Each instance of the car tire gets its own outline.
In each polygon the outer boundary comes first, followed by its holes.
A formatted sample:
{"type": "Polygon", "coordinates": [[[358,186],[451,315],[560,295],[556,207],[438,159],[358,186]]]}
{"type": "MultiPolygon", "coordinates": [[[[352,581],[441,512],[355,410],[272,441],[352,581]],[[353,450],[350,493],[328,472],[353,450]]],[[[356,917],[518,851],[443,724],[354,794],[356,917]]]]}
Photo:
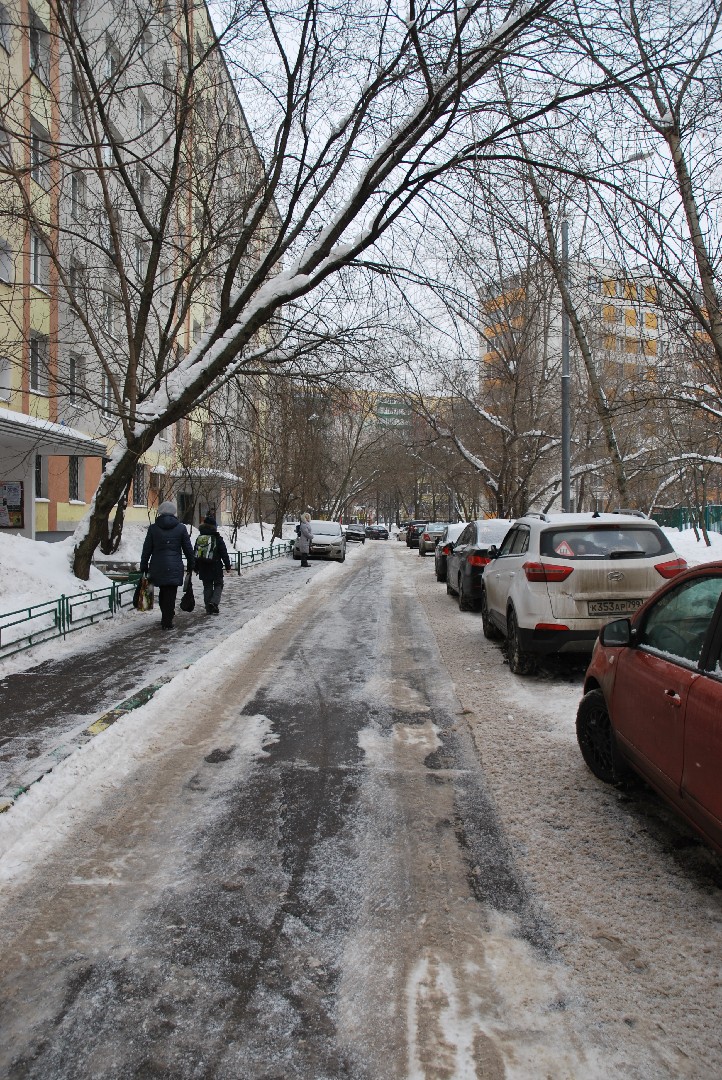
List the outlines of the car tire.
{"type": "Polygon", "coordinates": [[[446,582],[446,573],[445,569],[441,572],[435,567],[436,580],[439,582],[446,582]]]}
{"type": "Polygon", "coordinates": [[[474,602],[468,598],[464,592],[463,587],[463,580],[460,575],[458,583],[458,605],[460,611],[469,611],[474,609],[474,602]]]}
{"type": "Polygon", "coordinates": [[[514,609],[510,608],[507,619],[507,653],[510,670],[516,675],[525,676],[531,674],[536,666],[536,659],[534,655],[523,649],[521,644],[517,619],[514,609]]]}
{"type": "Polygon", "coordinates": [[[634,774],[621,756],[617,747],[604,695],[600,689],[594,689],[584,695],[578,708],[576,723],[577,740],[584,760],[591,772],[603,782],[617,786],[624,786],[634,779],[634,774]]]}
{"type": "Polygon", "coordinates": [[[453,596],[455,595],[455,591],[452,586],[447,573],[446,586],[446,591],[447,595],[453,596]]]}
{"type": "Polygon", "coordinates": [[[300,554],[295,550],[293,550],[292,555],[293,559],[297,561],[301,560],[300,559],[300,554]]]}
{"type": "Polygon", "coordinates": [[[503,636],[491,619],[488,607],[488,603],[485,589],[482,588],[481,605],[482,630],[485,638],[491,641],[497,641],[501,640],[503,636]]]}
{"type": "Polygon", "coordinates": [[[421,545],[419,545],[418,553],[420,557],[424,557],[426,553],[425,550],[426,549],[422,550],[421,545]]]}

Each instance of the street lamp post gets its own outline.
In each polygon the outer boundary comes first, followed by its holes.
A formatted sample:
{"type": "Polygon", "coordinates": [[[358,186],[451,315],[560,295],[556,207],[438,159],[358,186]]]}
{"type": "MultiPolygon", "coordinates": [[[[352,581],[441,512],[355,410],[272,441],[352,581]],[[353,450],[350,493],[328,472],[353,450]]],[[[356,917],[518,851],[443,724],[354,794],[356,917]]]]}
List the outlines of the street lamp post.
{"type": "MultiPolygon", "coordinates": [[[[562,307],[562,374],[561,378],[562,440],[562,512],[569,512],[571,508],[570,479],[571,439],[570,404],[570,336],[569,317],[566,305],[563,298],[562,307]]],[[[568,220],[564,219],[561,224],[562,244],[562,273],[567,292],[569,288],[568,220]]]]}

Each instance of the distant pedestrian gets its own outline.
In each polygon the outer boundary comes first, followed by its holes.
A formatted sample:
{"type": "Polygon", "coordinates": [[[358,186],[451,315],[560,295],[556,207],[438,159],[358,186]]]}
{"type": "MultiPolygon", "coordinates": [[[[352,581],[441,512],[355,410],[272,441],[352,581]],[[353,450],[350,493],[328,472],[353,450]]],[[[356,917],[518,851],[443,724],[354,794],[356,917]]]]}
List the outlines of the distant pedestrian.
{"type": "Polygon", "coordinates": [[[222,536],[218,531],[215,516],[209,512],[205,517],[194,546],[195,569],[204,586],[204,601],[207,614],[218,615],[221,596],[224,583],[223,579],[224,571],[230,573],[230,562],[226,544],[222,536]]]}
{"type": "Polygon", "coordinates": [[[194,560],[193,548],[185,525],[178,521],[176,504],[170,500],[160,504],[155,522],[149,526],[142,549],[140,568],[141,574],[148,574],[150,581],[159,588],[159,604],[161,612],[161,625],[163,629],[172,629],[177,589],[183,582],[184,572],[182,553],[186,555],[189,570],[193,570],[194,560]]]}
{"type": "Polygon", "coordinates": [[[310,551],[310,545],[313,538],[313,531],[310,524],[311,518],[310,513],[304,513],[301,517],[299,529],[299,550],[301,557],[301,567],[308,567],[308,555],[310,551]]]}

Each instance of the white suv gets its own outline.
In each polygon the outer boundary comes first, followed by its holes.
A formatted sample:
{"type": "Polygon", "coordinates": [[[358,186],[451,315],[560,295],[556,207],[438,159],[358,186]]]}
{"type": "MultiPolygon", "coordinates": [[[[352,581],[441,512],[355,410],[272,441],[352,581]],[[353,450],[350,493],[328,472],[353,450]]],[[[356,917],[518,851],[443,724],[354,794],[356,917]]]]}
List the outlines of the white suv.
{"type": "Polygon", "coordinates": [[[481,599],[484,636],[494,641],[506,637],[510,669],[517,674],[527,674],[533,669],[536,655],[565,652],[590,653],[601,626],[613,618],[633,614],[663,581],[686,569],[686,561],[678,556],[656,522],[633,514],[530,514],[516,520],[485,569],[481,599]]]}

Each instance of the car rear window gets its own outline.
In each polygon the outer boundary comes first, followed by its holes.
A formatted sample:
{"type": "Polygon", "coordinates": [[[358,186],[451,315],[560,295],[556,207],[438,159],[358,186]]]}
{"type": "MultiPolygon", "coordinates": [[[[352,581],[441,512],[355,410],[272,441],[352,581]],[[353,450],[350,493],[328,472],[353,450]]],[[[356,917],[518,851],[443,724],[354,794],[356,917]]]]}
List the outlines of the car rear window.
{"type": "Polygon", "coordinates": [[[545,556],[574,560],[648,558],[672,552],[672,546],[662,531],[657,528],[631,525],[620,526],[599,524],[550,529],[542,532],[540,539],[540,553],[545,556]]]}

